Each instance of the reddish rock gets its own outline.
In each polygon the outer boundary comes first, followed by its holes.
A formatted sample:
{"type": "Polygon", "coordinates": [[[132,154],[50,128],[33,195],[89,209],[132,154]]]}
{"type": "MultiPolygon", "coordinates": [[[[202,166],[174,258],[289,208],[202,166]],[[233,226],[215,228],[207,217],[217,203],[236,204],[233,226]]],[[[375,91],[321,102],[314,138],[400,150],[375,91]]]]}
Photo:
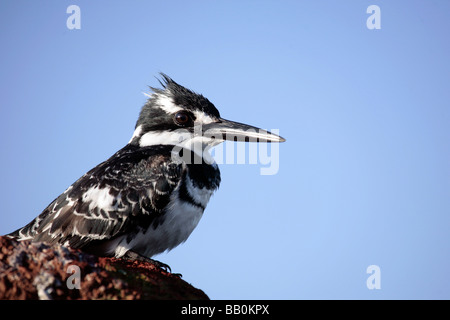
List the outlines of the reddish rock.
{"type": "Polygon", "coordinates": [[[191,286],[177,275],[165,272],[157,268],[151,263],[99,257],[58,245],[50,245],[43,243],[33,243],[29,241],[18,242],[6,237],[0,237],[0,299],[208,299],[207,295],[202,291],[191,286]]]}

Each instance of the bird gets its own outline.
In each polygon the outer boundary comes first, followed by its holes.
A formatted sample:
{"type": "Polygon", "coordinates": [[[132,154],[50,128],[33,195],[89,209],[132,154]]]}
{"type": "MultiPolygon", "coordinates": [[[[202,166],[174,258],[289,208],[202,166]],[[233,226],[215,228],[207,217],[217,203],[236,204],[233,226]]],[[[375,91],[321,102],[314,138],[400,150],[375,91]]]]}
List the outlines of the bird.
{"type": "Polygon", "coordinates": [[[199,222],[212,195],[219,187],[221,180],[219,168],[209,152],[211,148],[227,140],[276,143],[286,141],[282,137],[262,129],[222,118],[217,108],[204,96],[180,85],[164,73],[160,73],[160,88],[150,87],[151,91],[139,114],[132,137],[123,148],[79,178],[45,208],[38,216],[25,226],[7,235],[19,241],[28,240],[66,246],[100,256],[149,261],[162,268],[171,270],[169,266],[151,258],[155,255],[172,249],[186,241],[199,222]]]}

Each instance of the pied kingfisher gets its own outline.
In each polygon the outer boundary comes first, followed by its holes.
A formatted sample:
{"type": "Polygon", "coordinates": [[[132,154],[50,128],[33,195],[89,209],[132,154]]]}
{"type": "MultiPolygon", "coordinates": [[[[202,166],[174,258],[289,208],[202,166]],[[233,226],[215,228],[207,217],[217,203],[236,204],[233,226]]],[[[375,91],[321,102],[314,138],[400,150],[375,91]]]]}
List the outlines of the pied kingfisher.
{"type": "Polygon", "coordinates": [[[53,201],[43,212],[27,225],[9,234],[11,238],[61,244],[72,248],[76,248],[102,256],[155,261],[150,258],[156,254],[172,249],[185,241],[197,225],[213,192],[218,188],[221,180],[218,166],[209,155],[208,149],[226,140],[280,142],[286,141],[279,136],[255,127],[223,119],[216,108],[208,99],[178,84],[162,72],[162,89],[151,88],[152,93],[140,113],[133,136],[126,146],[82,176],[53,201]]]}

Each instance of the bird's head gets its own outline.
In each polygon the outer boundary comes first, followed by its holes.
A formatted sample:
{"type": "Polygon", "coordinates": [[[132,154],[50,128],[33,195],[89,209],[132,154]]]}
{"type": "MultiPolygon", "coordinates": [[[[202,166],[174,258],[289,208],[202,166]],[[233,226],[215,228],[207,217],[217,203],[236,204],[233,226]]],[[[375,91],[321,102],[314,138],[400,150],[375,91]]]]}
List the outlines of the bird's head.
{"type": "Polygon", "coordinates": [[[203,149],[216,145],[226,140],[238,141],[273,142],[282,142],[286,140],[281,137],[253,126],[223,119],[215,106],[206,98],[178,84],[165,74],[161,73],[162,79],[161,84],[163,89],[152,88],[152,93],[140,113],[133,136],[129,143],[143,147],[154,145],[173,145],[191,149],[194,144],[201,144],[203,149]]]}

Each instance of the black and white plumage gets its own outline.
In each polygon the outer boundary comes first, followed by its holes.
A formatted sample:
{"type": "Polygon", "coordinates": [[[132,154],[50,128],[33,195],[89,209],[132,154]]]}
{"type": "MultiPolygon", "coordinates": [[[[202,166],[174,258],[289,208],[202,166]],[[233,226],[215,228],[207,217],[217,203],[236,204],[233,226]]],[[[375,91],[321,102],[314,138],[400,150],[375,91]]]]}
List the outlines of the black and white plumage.
{"type": "Polygon", "coordinates": [[[211,196],[220,185],[220,171],[211,158],[205,158],[205,149],[227,140],[249,140],[275,142],[283,142],[283,138],[260,129],[223,119],[213,104],[204,97],[179,85],[163,73],[162,89],[154,89],[140,113],[133,136],[127,145],[108,159],[85,174],[59,196],[37,217],[24,227],[8,235],[15,239],[57,243],[101,255],[118,257],[135,255],[148,258],[177,246],[186,240],[197,225],[211,196]]]}

